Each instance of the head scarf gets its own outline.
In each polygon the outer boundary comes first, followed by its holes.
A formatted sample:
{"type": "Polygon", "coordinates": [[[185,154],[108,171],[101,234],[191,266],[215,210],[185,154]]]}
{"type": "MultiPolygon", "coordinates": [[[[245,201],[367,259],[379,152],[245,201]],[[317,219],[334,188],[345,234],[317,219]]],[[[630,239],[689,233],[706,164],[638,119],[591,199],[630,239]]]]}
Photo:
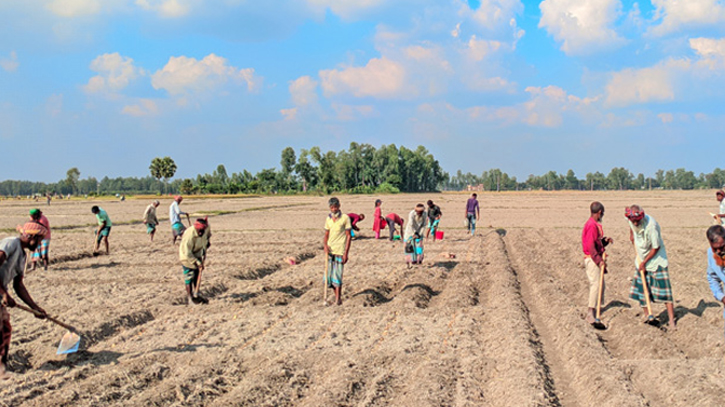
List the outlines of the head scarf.
{"type": "Polygon", "coordinates": [[[22,226],[18,225],[16,228],[19,233],[23,236],[28,236],[26,237],[35,236],[43,237],[47,235],[48,231],[46,227],[37,222],[33,221],[29,221],[22,226]]]}
{"type": "Polygon", "coordinates": [[[718,195],[722,195],[721,196],[725,197],[725,191],[721,190],[717,190],[719,191],[716,191],[716,196],[718,195]]]}
{"type": "Polygon", "coordinates": [[[630,208],[631,207],[626,207],[625,210],[625,217],[627,218],[631,221],[640,221],[644,218],[645,214],[644,210],[639,211],[635,211],[630,208]]]}
{"type": "Polygon", "coordinates": [[[208,217],[204,217],[206,218],[197,218],[194,224],[194,228],[198,231],[202,231],[208,228],[208,217]]]}
{"type": "Polygon", "coordinates": [[[29,214],[31,217],[42,214],[41,210],[37,208],[36,208],[29,210],[29,214]]]}
{"type": "Polygon", "coordinates": [[[182,196],[178,195],[173,197],[176,202],[180,202],[178,201],[182,200],[182,196]]]}

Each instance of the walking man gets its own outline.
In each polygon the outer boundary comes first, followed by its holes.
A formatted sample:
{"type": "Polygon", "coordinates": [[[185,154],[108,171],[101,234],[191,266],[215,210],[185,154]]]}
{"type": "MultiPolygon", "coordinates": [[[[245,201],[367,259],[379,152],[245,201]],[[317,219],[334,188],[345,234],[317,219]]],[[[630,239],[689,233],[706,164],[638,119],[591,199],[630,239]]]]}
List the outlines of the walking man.
{"type": "Polygon", "coordinates": [[[186,229],[182,236],[179,248],[179,256],[183,269],[188,305],[197,304],[208,303],[208,300],[198,295],[197,290],[199,283],[200,274],[204,271],[204,264],[206,252],[209,245],[209,237],[205,236],[209,225],[207,219],[197,219],[193,228],[186,229]]]}
{"type": "Polygon", "coordinates": [[[436,234],[440,220],[442,216],[441,210],[439,206],[434,204],[432,200],[428,200],[427,203],[428,207],[428,211],[427,211],[429,226],[426,232],[426,240],[430,235],[432,231],[434,242],[436,239],[436,234]]]}
{"type": "Polygon", "coordinates": [[[404,220],[400,216],[395,213],[389,213],[385,218],[387,224],[389,229],[390,235],[390,241],[393,241],[394,239],[396,228],[396,224],[400,229],[400,235],[402,239],[404,235],[403,224],[404,226],[404,220]]]}
{"type": "Polygon", "coordinates": [[[342,304],[342,289],[344,265],[348,262],[349,251],[351,244],[351,222],[348,216],[342,213],[340,209],[340,202],[338,198],[332,197],[328,202],[330,213],[327,218],[325,224],[325,233],[323,243],[327,264],[327,278],[325,282],[326,285],[333,288],[335,295],[335,301],[338,306],[342,304]]]}
{"type": "Polygon", "coordinates": [[[420,202],[409,214],[405,229],[405,251],[409,256],[410,254],[409,263],[416,264],[420,264],[423,259],[423,250],[422,233],[428,224],[428,218],[425,212],[425,206],[420,202]]]}
{"type": "Polygon", "coordinates": [[[186,229],[181,220],[181,215],[186,215],[188,220],[189,214],[181,211],[179,205],[183,200],[183,196],[175,196],[174,200],[170,206],[169,213],[169,217],[172,229],[173,243],[175,244],[177,238],[183,235],[186,229]]]}
{"type": "Polygon", "coordinates": [[[18,228],[21,237],[10,237],[0,240],[0,295],[3,299],[0,303],[0,378],[8,379],[7,366],[12,328],[10,322],[10,317],[7,308],[16,307],[16,302],[9,293],[9,286],[11,282],[15,292],[21,300],[38,313],[37,317],[42,319],[47,316],[46,311],[37,305],[31,297],[24,284],[24,272],[26,261],[25,248],[31,252],[35,250],[46,235],[47,231],[44,226],[33,220],[18,228]]]}
{"type": "Polygon", "coordinates": [[[153,242],[154,237],[156,230],[156,228],[159,223],[156,213],[156,209],[161,203],[156,199],[153,203],[149,204],[145,210],[143,217],[143,222],[147,228],[147,233],[150,237],[150,241],[153,242]]]}
{"type": "MultiPolygon", "coordinates": [[[[585,268],[587,277],[589,281],[588,312],[585,320],[592,325],[598,323],[595,311],[599,297],[599,287],[601,268],[604,265],[606,273],[606,266],[604,263],[603,255],[608,244],[613,243],[613,239],[604,237],[601,222],[604,215],[604,206],[599,202],[594,201],[590,205],[590,217],[584,226],[582,234],[582,246],[585,259],[585,268]]],[[[601,303],[604,303],[604,282],[602,278],[601,294],[602,293],[601,303]]]]}
{"type": "Polygon", "coordinates": [[[477,194],[474,192],[467,202],[466,209],[467,228],[471,236],[475,235],[476,222],[480,217],[480,212],[479,203],[477,199],[477,194]]]}
{"type": "Polygon", "coordinates": [[[32,220],[44,226],[47,232],[36,250],[32,253],[32,263],[33,265],[32,270],[36,269],[38,260],[43,261],[44,270],[47,271],[49,263],[49,247],[51,236],[51,231],[49,221],[45,215],[44,216],[41,210],[36,208],[37,209],[31,209],[29,214],[32,220]]]}
{"type": "Polygon", "coordinates": [[[714,225],[708,229],[706,235],[710,245],[707,251],[707,259],[708,263],[707,272],[707,278],[713,295],[718,302],[725,304],[725,292],[722,290],[725,283],[725,228],[721,225],[714,225]]]}
{"type": "Polygon", "coordinates": [[[103,241],[105,246],[107,256],[109,253],[109,244],[108,239],[111,230],[112,224],[111,220],[106,211],[101,208],[97,206],[93,206],[91,210],[96,217],[99,226],[96,232],[96,242],[94,248],[93,255],[97,255],[99,251],[101,241],[103,241]]]}
{"type": "MultiPolygon", "coordinates": [[[[637,270],[631,284],[630,293],[630,298],[638,301],[644,310],[646,303],[641,275],[644,271],[651,300],[655,302],[664,302],[667,310],[670,329],[676,329],[676,323],[674,314],[673,297],[668,268],[668,260],[659,225],[652,216],[645,214],[643,208],[638,205],[633,205],[624,210],[630,227],[630,240],[635,247],[636,253],[635,266],[637,270]]],[[[644,322],[650,322],[655,318],[649,314],[644,322]]]]}

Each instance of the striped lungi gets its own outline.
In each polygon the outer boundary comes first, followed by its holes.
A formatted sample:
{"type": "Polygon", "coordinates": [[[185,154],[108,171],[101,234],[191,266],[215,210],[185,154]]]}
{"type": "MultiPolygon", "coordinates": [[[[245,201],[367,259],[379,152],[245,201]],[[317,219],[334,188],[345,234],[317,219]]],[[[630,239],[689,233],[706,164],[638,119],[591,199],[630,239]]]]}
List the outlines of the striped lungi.
{"type": "MultiPolygon", "coordinates": [[[[673,302],[673,295],[668,270],[669,269],[659,266],[656,271],[646,271],[646,277],[650,296],[650,300],[654,302],[673,302]]],[[[634,300],[639,301],[640,305],[644,307],[647,304],[643,293],[642,280],[638,270],[632,280],[629,297],[634,300]]]]}

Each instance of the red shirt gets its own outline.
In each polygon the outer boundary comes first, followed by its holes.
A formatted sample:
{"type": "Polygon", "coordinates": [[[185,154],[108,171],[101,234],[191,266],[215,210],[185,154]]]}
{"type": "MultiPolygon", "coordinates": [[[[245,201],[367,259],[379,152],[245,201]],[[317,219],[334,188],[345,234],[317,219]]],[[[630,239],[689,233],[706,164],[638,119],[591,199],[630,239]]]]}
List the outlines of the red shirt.
{"type": "Polygon", "coordinates": [[[347,214],[351,221],[351,225],[354,226],[359,222],[360,218],[360,217],[358,214],[352,213],[347,214]]]}
{"type": "Polygon", "coordinates": [[[582,234],[582,246],[584,254],[591,257],[595,264],[599,265],[602,260],[602,255],[605,250],[602,240],[603,236],[603,230],[601,224],[596,221],[595,219],[590,217],[584,226],[582,234]]]}
{"type": "Polygon", "coordinates": [[[386,219],[390,219],[391,220],[395,223],[402,226],[404,221],[403,220],[400,216],[394,213],[391,213],[386,216],[386,219]]]}

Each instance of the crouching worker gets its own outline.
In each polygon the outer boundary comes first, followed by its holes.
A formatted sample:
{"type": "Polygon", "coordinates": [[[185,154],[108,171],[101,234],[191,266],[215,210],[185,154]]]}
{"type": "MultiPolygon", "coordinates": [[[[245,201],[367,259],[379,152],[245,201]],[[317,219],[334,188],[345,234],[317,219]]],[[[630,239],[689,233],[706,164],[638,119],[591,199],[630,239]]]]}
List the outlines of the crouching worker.
{"type": "Polygon", "coordinates": [[[341,305],[342,287],[344,265],[347,263],[349,251],[351,244],[351,222],[349,217],[340,211],[340,201],[334,197],[328,201],[330,212],[325,223],[325,233],[323,243],[327,262],[326,285],[333,288],[335,295],[335,300],[337,305],[341,305]]]}
{"type": "Polygon", "coordinates": [[[47,229],[38,223],[32,221],[17,229],[22,235],[18,238],[10,237],[0,240],[0,293],[2,300],[0,307],[0,379],[10,378],[6,372],[11,334],[10,318],[7,308],[16,307],[16,302],[10,295],[8,286],[11,281],[15,292],[21,300],[38,313],[36,317],[42,319],[47,316],[46,312],[36,304],[28,292],[23,282],[26,260],[25,248],[31,252],[35,250],[47,234],[47,229]]]}
{"type": "Polygon", "coordinates": [[[710,245],[707,251],[707,259],[708,263],[707,272],[707,278],[713,295],[718,302],[725,304],[725,293],[723,290],[723,284],[725,284],[725,228],[721,225],[714,225],[709,228],[706,235],[710,245]]]}
{"type": "Polygon", "coordinates": [[[179,249],[179,256],[182,264],[187,296],[187,304],[207,304],[208,300],[198,295],[198,291],[201,273],[204,271],[204,259],[209,239],[205,237],[206,232],[209,227],[207,219],[197,219],[193,228],[189,228],[183,233],[179,249]]]}

